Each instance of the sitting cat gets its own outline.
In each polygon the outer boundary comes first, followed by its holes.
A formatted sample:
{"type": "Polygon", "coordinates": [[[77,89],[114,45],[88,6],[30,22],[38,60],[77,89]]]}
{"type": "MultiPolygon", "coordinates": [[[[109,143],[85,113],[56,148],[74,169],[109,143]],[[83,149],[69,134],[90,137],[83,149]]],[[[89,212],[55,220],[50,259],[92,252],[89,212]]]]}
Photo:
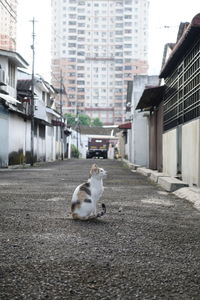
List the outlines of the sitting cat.
{"type": "Polygon", "coordinates": [[[106,176],[106,172],[104,169],[100,168],[95,164],[93,164],[91,168],[90,173],[91,176],[86,183],[80,184],[75,190],[72,197],[71,206],[71,212],[73,219],[87,220],[90,219],[97,218],[103,216],[106,212],[106,208],[104,204],[102,204],[102,211],[99,213],[97,213],[96,208],[97,201],[99,200],[103,193],[104,188],[103,185],[103,177],[106,176]]]}

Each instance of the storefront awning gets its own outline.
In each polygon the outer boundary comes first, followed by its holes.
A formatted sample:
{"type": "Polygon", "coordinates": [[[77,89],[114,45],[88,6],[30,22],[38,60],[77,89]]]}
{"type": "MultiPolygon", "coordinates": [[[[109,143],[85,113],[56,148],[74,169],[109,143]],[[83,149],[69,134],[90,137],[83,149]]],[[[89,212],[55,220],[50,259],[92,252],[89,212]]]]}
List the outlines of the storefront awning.
{"type": "Polygon", "coordinates": [[[129,123],[124,123],[119,125],[118,128],[121,129],[131,129],[132,127],[131,122],[127,122],[129,123]]]}
{"type": "Polygon", "coordinates": [[[0,98],[1,98],[11,104],[14,104],[21,103],[21,102],[9,95],[8,95],[1,93],[0,94],[0,98]]]}

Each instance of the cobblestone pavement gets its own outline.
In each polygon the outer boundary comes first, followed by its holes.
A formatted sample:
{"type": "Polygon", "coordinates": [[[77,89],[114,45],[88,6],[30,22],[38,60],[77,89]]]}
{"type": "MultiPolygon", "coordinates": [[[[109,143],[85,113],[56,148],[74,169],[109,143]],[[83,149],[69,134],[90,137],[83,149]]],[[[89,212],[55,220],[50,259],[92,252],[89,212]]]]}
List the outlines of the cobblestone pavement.
{"type": "Polygon", "coordinates": [[[200,212],[193,207],[190,203],[165,192],[141,175],[131,172],[122,162],[106,160],[96,160],[99,166],[104,167],[108,172],[108,177],[104,182],[105,190],[101,201],[107,205],[107,215],[95,221],[75,221],[67,218],[72,192],[76,186],[87,179],[92,160],[66,160],[23,169],[0,170],[0,299],[29,299],[36,299],[95,300],[114,299],[118,300],[151,299],[200,299],[200,212]]]}

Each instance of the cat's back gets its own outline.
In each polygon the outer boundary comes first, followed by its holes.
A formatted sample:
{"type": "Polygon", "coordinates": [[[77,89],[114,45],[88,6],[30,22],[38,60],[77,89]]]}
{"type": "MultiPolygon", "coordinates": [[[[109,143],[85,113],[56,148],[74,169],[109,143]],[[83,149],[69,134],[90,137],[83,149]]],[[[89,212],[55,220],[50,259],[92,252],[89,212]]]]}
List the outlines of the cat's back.
{"type": "Polygon", "coordinates": [[[78,200],[76,199],[85,198],[89,198],[91,196],[91,192],[90,183],[89,181],[86,182],[81,184],[76,187],[72,196],[72,202],[76,202],[78,200]]]}

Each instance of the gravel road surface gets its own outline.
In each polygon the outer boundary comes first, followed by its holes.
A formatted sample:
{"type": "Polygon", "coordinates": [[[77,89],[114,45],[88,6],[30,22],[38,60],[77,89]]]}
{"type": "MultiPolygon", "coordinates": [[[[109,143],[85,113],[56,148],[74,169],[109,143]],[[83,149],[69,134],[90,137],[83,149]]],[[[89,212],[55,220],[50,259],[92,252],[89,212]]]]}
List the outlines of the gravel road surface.
{"type": "Polygon", "coordinates": [[[140,174],[131,172],[121,161],[101,160],[96,160],[99,166],[105,168],[108,172],[108,176],[104,182],[105,189],[102,199],[99,204],[99,210],[102,202],[106,204],[107,214],[100,219],[91,221],[75,221],[68,218],[72,192],[77,185],[87,180],[90,168],[94,160],[66,160],[24,168],[0,170],[0,300],[9,299],[30,300],[34,299],[95,300],[173,299],[200,299],[200,213],[187,201],[178,198],[162,190],[140,174]]]}

